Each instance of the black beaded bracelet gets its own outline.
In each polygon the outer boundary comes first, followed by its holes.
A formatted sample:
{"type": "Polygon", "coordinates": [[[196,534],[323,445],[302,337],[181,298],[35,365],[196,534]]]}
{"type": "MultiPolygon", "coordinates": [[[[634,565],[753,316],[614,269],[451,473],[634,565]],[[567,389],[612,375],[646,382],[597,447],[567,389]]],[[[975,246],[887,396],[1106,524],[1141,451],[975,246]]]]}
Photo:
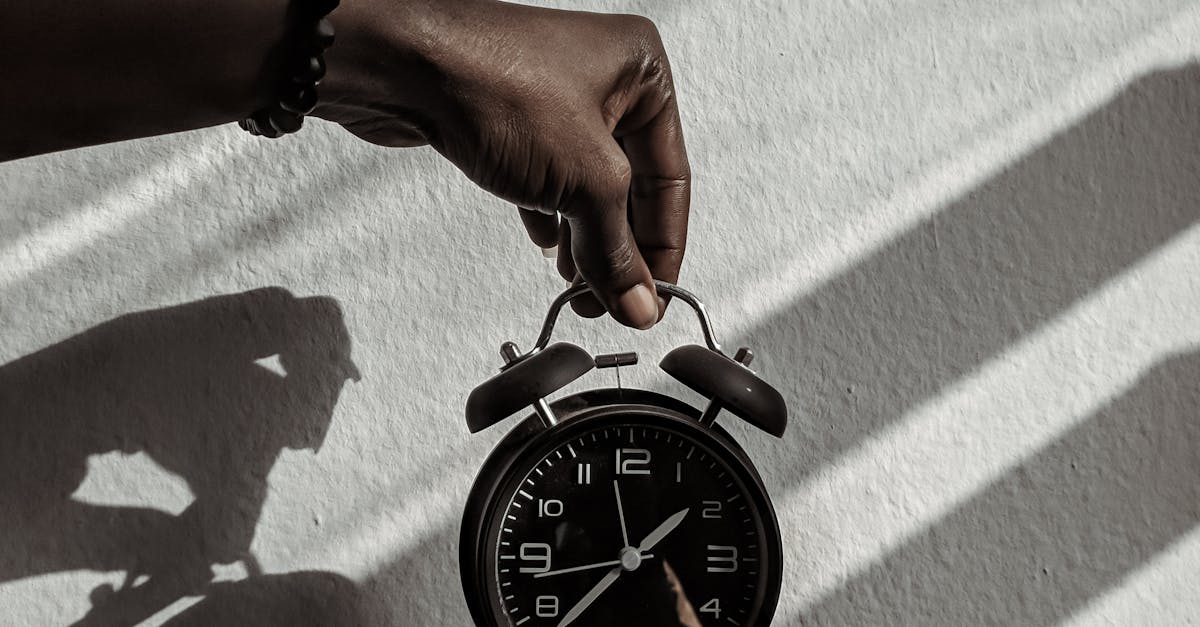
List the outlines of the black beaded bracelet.
{"type": "Polygon", "coordinates": [[[326,72],[323,52],[333,44],[335,36],[333,25],[326,16],[338,6],[340,0],[294,0],[290,6],[288,15],[289,33],[277,52],[282,57],[286,71],[284,78],[277,87],[278,103],[256,112],[246,119],[239,121],[239,126],[254,135],[275,138],[298,131],[302,126],[304,117],[313,111],[318,101],[317,87],[326,72]]]}

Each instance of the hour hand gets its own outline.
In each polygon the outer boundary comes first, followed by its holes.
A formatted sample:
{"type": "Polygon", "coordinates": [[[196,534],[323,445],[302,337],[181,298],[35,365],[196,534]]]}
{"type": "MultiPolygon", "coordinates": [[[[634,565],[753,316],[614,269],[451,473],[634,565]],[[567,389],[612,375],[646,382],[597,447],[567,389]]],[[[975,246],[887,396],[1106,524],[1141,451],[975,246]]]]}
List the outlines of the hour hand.
{"type": "Polygon", "coordinates": [[[670,517],[644,538],[638,547],[638,552],[644,552],[649,551],[677,527],[684,519],[689,512],[689,508],[685,508],[670,517]]]}

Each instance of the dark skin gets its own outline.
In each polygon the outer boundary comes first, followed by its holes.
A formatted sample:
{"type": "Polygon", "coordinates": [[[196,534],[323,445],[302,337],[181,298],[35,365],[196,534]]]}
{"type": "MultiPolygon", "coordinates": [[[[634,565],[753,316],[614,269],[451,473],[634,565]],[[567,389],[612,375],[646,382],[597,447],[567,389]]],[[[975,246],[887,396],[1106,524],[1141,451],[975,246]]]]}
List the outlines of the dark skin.
{"type": "MultiPolygon", "coordinates": [[[[544,9],[488,0],[344,0],[331,16],[338,38],[326,55],[328,70],[315,116],[338,123],[360,138],[383,146],[432,146],[484,189],[515,205],[533,242],[545,248],[559,246],[558,270],[566,280],[588,280],[596,299],[576,305],[581,314],[596,316],[607,310],[619,323],[646,329],[660,319],[666,304],[654,291],[653,279],[676,282],[684,254],[690,198],[690,176],[669,63],[656,29],[646,18],[544,9]]],[[[0,160],[234,122],[273,102],[270,89],[282,69],[273,65],[271,51],[284,36],[287,0],[178,0],[150,5],[134,0],[103,0],[82,5],[23,0],[0,0],[0,39],[12,53],[5,55],[6,84],[22,86],[0,98],[0,160]]]]}

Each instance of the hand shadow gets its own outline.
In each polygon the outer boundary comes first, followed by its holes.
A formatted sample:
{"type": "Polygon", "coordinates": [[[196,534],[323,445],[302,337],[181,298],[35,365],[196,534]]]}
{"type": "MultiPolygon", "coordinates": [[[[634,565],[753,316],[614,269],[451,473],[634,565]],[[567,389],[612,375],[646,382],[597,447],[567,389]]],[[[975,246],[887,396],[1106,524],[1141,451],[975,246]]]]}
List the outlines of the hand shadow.
{"type": "Polygon", "coordinates": [[[256,627],[362,627],[367,624],[367,616],[360,606],[360,592],[356,584],[343,576],[328,572],[312,571],[302,571],[285,574],[256,576],[239,582],[224,582],[213,585],[207,592],[205,599],[164,623],[162,627],[208,627],[222,625],[252,625],[256,627]]]}
{"type": "Polygon", "coordinates": [[[282,449],[320,448],[344,381],[359,378],[350,356],[350,339],[337,302],[329,297],[296,298],[282,288],[266,288],[167,308],[124,315],[57,344],[0,367],[0,582],[66,570],[126,571],[126,581],[121,590],[97,588],[87,624],[135,624],[211,580],[211,565],[246,559],[267,491],[267,478],[282,449]],[[150,508],[91,505],[70,498],[85,477],[88,456],[113,452],[144,453],[165,469],[183,478],[196,499],[179,517],[150,508]],[[283,374],[254,362],[277,355],[283,374]]]}

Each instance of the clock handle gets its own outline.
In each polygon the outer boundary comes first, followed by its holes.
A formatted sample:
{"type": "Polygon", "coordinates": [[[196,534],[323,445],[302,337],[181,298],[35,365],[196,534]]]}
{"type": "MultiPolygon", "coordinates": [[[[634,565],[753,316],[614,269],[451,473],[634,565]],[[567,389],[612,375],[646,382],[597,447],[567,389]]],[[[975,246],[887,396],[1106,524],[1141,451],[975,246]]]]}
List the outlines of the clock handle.
{"type": "MultiPolygon", "coordinates": [[[[543,323],[539,336],[531,349],[525,353],[515,356],[511,363],[520,361],[542,350],[548,346],[561,310],[566,304],[590,291],[590,287],[582,282],[562,292],[551,304],[543,323]]],[[[671,296],[689,305],[696,313],[707,348],[719,354],[724,355],[713,331],[713,326],[704,305],[694,294],[676,285],[658,280],[654,280],[657,291],[671,296]]]]}

